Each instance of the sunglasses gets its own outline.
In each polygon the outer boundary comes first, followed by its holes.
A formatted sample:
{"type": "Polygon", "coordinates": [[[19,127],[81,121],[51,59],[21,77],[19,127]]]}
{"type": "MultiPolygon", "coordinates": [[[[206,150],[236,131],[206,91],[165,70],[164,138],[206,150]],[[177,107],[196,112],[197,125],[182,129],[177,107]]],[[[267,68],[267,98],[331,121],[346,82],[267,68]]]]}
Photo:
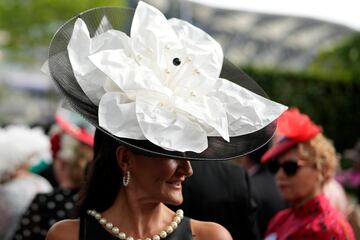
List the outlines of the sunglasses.
{"type": "Polygon", "coordinates": [[[289,161],[285,161],[285,162],[281,164],[277,161],[275,160],[268,162],[268,167],[271,172],[275,174],[277,173],[280,168],[282,168],[284,172],[287,176],[292,176],[296,175],[297,172],[300,167],[302,167],[302,165],[299,165],[298,162],[293,160],[289,161]]]}

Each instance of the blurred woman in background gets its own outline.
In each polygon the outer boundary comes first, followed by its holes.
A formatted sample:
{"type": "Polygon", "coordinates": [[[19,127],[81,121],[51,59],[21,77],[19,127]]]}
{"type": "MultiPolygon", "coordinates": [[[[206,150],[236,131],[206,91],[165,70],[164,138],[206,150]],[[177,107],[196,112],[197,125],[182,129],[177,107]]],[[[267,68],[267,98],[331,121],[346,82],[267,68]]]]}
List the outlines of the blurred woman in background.
{"type": "Polygon", "coordinates": [[[262,156],[262,161],[268,163],[270,168],[276,173],[276,179],[277,185],[283,198],[290,203],[292,207],[279,212],[270,222],[265,235],[267,240],[274,239],[315,239],[319,240],[326,239],[346,239],[350,240],[354,239],[353,231],[348,223],[340,212],[333,207],[323,193],[323,187],[334,174],[337,160],[334,147],[330,142],[321,132],[321,128],[314,124],[307,115],[302,114],[296,109],[291,109],[284,113],[278,120],[278,126],[279,130],[283,136],[262,156]]]}
{"type": "Polygon", "coordinates": [[[27,170],[30,166],[44,159],[50,158],[50,146],[48,137],[39,129],[33,129],[23,126],[11,126],[4,129],[0,129],[0,156],[1,154],[0,168],[0,239],[4,240],[8,240],[14,232],[20,217],[25,211],[31,201],[37,193],[42,193],[49,192],[53,189],[46,179],[31,173],[27,170]]]}
{"type": "Polygon", "coordinates": [[[54,223],[60,220],[73,217],[73,210],[78,196],[78,192],[84,180],[84,174],[86,166],[93,159],[93,151],[92,151],[94,128],[90,126],[76,114],[64,109],[59,109],[55,117],[57,124],[53,127],[52,132],[51,140],[53,155],[53,171],[59,187],[55,188],[51,193],[43,193],[36,196],[23,216],[13,237],[15,239],[44,240],[48,230],[54,223]]]}

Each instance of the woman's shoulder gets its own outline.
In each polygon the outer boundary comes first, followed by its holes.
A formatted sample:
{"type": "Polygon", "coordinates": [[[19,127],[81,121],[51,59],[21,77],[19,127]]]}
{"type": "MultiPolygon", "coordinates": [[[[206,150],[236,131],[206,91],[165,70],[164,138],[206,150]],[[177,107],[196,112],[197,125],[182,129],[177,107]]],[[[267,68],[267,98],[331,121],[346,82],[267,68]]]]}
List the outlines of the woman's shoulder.
{"type": "Polygon", "coordinates": [[[288,208],[281,210],[272,217],[269,222],[267,226],[266,234],[268,234],[270,232],[274,231],[274,230],[279,228],[284,221],[284,220],[288,218],[288,216],[292,213],[292,209],[291,208],[288,208]]]}
{"type": "Polygon", "coordinates": [[[334,220],[330,222],[317,221],[312,224],[305,229],[304,228],[303,233],[307,233],[312,236],[314,236],[314,239],[340,239],[355,240],[354,234],[351,227],[346,221],[338,220],[334,220]]]}
{"type": "Polygon", "coordinates": [[[276,225],[279,221],[283,221],[283,219],[289,218],[287,217],[293,213],[293,209],[291,208],[287,208],[285,209],[281,210],[278,212],[271,218],[270,223],[272,223],[276,225]]]}
{"type": "Polygon", "coordinates": [[[191,219],[191,225],[193,236],[195,236],[194,239],[199,240],[205,239],[208,240],[216,240],[220,239],[225,240],[232,240],[232,238],[228,230],[219,224],[212,222],[207,222],[191,219]]]}
{"type": "Polygon", "coordinates": [[[67,219],[58,222],[52,226],[48,232],[46,239],[47,240],[78,240],[79,232],[80,221],[78,220],[73,220],[67,219]]]}
{"type": "Polygon", "coordinates": [[[317,218],[311,225],[311,229],[315,232],[320,236],[324,235],[324,238],[320,238],[324,240],[326,236],[328,239],[332,238],[337,239],[355,239],[353,231],[351,226],[341,213],[336,210],[333,210],[333,214],[327,214],[317,218]]]}

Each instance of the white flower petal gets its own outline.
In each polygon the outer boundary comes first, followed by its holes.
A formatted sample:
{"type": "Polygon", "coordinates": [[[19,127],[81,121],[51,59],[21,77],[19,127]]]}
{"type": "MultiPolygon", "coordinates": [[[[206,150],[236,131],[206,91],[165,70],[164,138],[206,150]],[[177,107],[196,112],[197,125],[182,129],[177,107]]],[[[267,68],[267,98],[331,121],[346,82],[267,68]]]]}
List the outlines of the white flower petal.
{"type": "MultiPolygon", "coordinates": [[[[222,136],[225,140],[229,141],[228,122],[227,115],[222,103],[216,98],[204,97],[191,97],[185,98],[177,97],[173,97],[172,102],[176,108],[191,115],[190,118],[194,118],[201,123],[201,125],[209,125],[212,133],[213,129],[217,132],[216,136],[222,136]]],[[[205,128],[208,129],[208,127],[205,128]]]]}
{"type": "Polygon", "coordinates": [[[124,33],[120,31],[111,29],[99,35],[97,35],[92,39],[91,46],[91,54],[98,52],[102,50],[109,50],[120,49],[124,51],[126,55],[130,55],[132,52],[131,43],[131,39],[124,33]]]}
{"type": "Polygon", "coordinates": [[[185,21],[174,18],[169,19],[169,23],[172,27],[186,50],[187,55],[192,58],[192,63],[200,68],[199,70],[203,71],[207,73],[209,77],[217,79],[220,74],[223,62],[223,52],[221,47],[217,41],[204,31],[185,21]]]}
{"type": "Polygon", "coordinates": [[[258,95],[244,88],[225,79],[219,79],[217,84],[209,95],[217,98],[224,103],[228,114],[229,126],[229,132],[230,136],[238,136],[248,134],[254,132],[263,128],[279,117],[287,108],[286,106],[270,100],[258,95]]]}
{"type": "Polygon", "coordinates": [[[75,22],[73,33],[67,48],[70,61],[73,69],[74,75],[82,89],[94,104],[98,105],[101,97],[105,92],[102,86],[103,80],[107,77],[100,71],[89,61],[88,56],[91,51],[91,41],[87,27],[83,20],[79,18],[75,22]]]}
{"type": "Polygon", "coordinates": [[[184,64],[186,64],[188,68],[187,73],[180,75],[174,77],[173,82],[177,78],[181,78],[183,81],[177,81],[177,87],[183,87],[191,89],[196,92],[203,94],[207,94],[212,88],[220,74],[223,62],[224,55],[221,47],[218,42],[209,35],[209,34],[185,21],[173,18],[168,21],[169,22],[183,45],[186,56],[183,60],[184,64]]]}
{"type": "Polygon", "coordinates": [[[122,47],[125,51],[129,52],[130,50],[129,38],[123,32],[112,30],[97,36],[91,40],[88,29],[84,21],[80,18],[78,18],[75,23],[73,33],[67,48],[68,49],[69,59],[71,63],[75,77],[77,80],[80,86],[92,102],[96,105],[98,105],[101,97],[106,92],[103,88],[104,83],[106,80],[106,75],[96,68],[93,63],[87,57],[97,51],[105,49],[113,49],[122,47]]]}
{"type": "Polygon", "coordinates": [[[119,93],[111,92],[105,94],[101,99],[99,106],[98,117],[99,121],[99,125],[110,132],[116,136],[124,138],[136,139],[141,140],[146,140],[139,125],[136,118],[135,107],[136,107],[135,102],[128,102],[126,95],[119,93]]]}
{"type": "Polygon", "coordinates": [[[177,53],[183,53],[184,49],[175,33],[165,17],[159,10],[145,3],[140,1],[136,9],[133,20],[131,30],[132,47],[134,51],[134,55],[142,66],[149,68],[158,79],[165,83],[172,77],[168,74],[169,70],[172,72],[173,62],[173,58],[180,57],[177,53]],[[167,48],[171,45],[171,51],[167,48]]]}
{"type": "Polygon", "coordinates": [[[123,92],[116,83],[109,78],[107,78],[104,82],[103,89],[104,87],[105,92],[123,92]]]}
{"type": "Polygon", "coordinates": [[[79,76],[79,75],[76,77],[80,86],[84,92],[95,105],[99,105],[100,100],[101,98],[105,93],[104,85],[107,80],[107,79],[106,75],[97,69],[94,69],[94,70],[83,76],[79,76]]]}
{"type": "Polygon", "coordinates": [[[131,32],[130,37],[136,41],[135,47],[137,47],[139,53],[143,52],[140,49],[148,50],[148,48],[152,48],[152,50],[156,52],[157,44],[159,41],[164,42],[178,42],[177,37],[170,25],[169,26],[168,21],[166,18],[159,10],[152,6],[144,2],[140,1],[136,9],[133,19],[131,28],[131,32]]]}
{"type": "Polygon", "coordinates": [[[175,109],[165,103],[161,102],[161,98],[146,96],[138,96],[136,100],[136,112],[138,121],[145,137],[153,143],[165,149],[183,152],[190,151],[199,153],[203,151],[208,147],[207,142],[207,136],[205,132],[198,123],[192,121],[180,112],[174,111],[175,109]]]}
{"type": "Polygon", "coordinates": [[[87,57],[91,51],[91,40],[89,32],[87,27],[84,21],[80,18],[78,18],[75,23],[72,35],[67,48],[71,64],[75,73],[81,76],[86,74],[94,69],[94,67],[87,59],[87,57]]]}
{"type": "Polygon", "coordinates": [[[168,87],[172,89],[176,92],[181,92],[185,90],[189,93],[192,92],[197,94],[195,95],[205,95],[212,90],[217,81],[217,79],[209,76],[206,71],[201,70],[197,67],[190,63],[185,62],[184,65],[175,70],[173,70],[171,78],[168,82],[168,87]]]}
{"type": "Polygon", "coordinates": [[[89,58],[98,69],[99,69],[109,77],[117,84],[120,89],[126,93],[129,91],[148,90],[152,90],[166,93],[171,94],[171,90],[163,86],[159,80],[146,68],[143,68],[136,63],[136,61],[126,55],[123,50],[104,50],[106,51],[101,51],[93,55],[89,56],[89,58]]]}

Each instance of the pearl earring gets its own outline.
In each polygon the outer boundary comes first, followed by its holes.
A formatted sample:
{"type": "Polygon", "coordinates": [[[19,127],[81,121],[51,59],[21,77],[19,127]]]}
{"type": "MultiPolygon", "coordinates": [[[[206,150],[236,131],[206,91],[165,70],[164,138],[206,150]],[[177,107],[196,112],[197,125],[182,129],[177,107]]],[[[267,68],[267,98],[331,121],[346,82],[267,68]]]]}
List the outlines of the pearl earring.
{"type": "Polygon", "coordinates": [[[130,181],[131,176],[130,175],[130,171],[127,171],[123,177],[123,185],[124,187],[128,186],[128,185],[130,181]]]}

